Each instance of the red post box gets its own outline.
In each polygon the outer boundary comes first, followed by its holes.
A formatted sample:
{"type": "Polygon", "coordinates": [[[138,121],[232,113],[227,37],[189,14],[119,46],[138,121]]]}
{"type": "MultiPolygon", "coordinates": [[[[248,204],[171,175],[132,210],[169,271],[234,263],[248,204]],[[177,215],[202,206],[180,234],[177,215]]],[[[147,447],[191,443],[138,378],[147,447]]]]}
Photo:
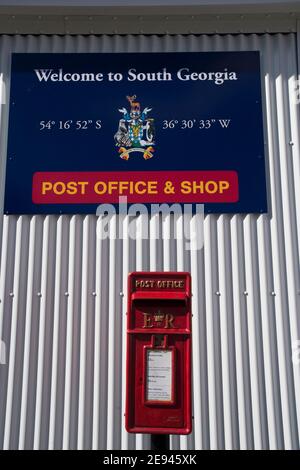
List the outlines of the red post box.
{"type": "Polygon", "coordinates": [[[127,431],[135,433],[170,434],[187,434],[191,432],[192,425],[191,408],[191,278],[189,273],[177,272],[135,272],[128,275],[127,342],[126,399],[125,421],[127,431]]]}

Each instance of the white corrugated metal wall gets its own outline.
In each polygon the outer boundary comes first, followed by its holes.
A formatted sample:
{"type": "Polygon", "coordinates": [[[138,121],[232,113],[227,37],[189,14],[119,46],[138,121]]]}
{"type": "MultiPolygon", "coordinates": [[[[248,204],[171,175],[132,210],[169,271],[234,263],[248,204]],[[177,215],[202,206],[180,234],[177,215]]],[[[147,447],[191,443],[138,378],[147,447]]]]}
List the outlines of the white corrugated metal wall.
{"type": "MultiPolygon", "coordinates": [[[[267,176],[270,210],[269,215],[206,215],[204,223],[204,249],[188,251],[182,238],[183,220],[182,216],[152,217],[142,215],[136,219],[137,231],[147,223],[151,234],[159,233],[159,240],[132,240],[115,238],[116,226],[120,221],[125,234],[128,218],[113,217],[109,226],[111,238],[102,241],[96,238],[96,225],[103,223],[94,216],[3,216],[0,288],[0,336],[7,345],[7,364],[0,366],[0,447],[14,449],[63,448],[136,449],[149,448],[149,436],[127,434],[124,428],[124,380],[126,280],[128,272],[134,270],[187,270],[191,272],[193,284],[193,369],[194,430],[191,436],[171,437],[171,449],[225,449],[299,448],[300,404],[300,366],[292,363],[292,346],[300,337],[300,284],[299,261],[300,205],[299,120],[294,88],[297,71],[296,34],[172,36],[2,36],[0,42],[0,71],[3,75],[1,118],[1,192],[4,188],[7,135],[10,52],[124,52],[260,50],[261,56],[267,176]]],[[[197,225],[194,217],[188,222],[195,226],[201,236],[201,222],[197,225]]]]}

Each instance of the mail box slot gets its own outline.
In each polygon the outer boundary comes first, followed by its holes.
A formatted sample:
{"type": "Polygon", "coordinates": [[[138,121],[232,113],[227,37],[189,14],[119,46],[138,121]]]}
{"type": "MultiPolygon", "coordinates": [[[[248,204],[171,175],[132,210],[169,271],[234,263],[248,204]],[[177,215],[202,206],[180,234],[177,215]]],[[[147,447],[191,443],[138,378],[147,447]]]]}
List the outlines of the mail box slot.
{"type": "Polygon", "coordinates": [[[191,407],[191,278],[189,273],[171,272],[136,272],[130,274],[128,280],[127,339],[126,401],[125,420],[127,431],[137,433],[185,434],[190,433],[192,428],[191,407]]]}

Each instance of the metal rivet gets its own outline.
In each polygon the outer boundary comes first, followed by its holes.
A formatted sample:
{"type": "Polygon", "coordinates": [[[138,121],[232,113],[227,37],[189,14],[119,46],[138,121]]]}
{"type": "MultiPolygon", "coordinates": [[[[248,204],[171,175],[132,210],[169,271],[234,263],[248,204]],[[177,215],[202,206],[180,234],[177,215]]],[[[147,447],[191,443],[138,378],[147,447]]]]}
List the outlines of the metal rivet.
{"type": "Polygon", "coordinates": [[[289,145],[293,146],[295,144],[293,143],[295,142],[291,141],[290,140],[289,145]]]}
{"type": "Polygon", "coordinates": [[[276,296],[276,294],[273,290],[271,293],[272,296],[276,296]]]}
{"type": "Polygon", "coordinates": [[[70,295],[68,294],[70,293],[66,292],[63,294],[67,297],[70,295]]]}
{"type": "Polygon", "coordinates": [[[218,290],[217,292],[216,290],[215,295],[220,296],[221,294],[218,290]]]}
{"type": "Polygon", "coordinates": [[[245,291],[242,293],[246,296],[248,296],[248,292],[246,291],[245,291]]]}
{"type": "Polygon", "coordinates": [[[90,21],[94,19],[93,18],[91,15],[89,18],[90,21]]]}
{"type": "Polygon", "coordinates": [[[121,292],[118,294],[122,297],[124,297],[124,293],[122,292],[121,292]]]}
{"type": "Polygon", "coordinates": [[[37,295],[38,297],[42,297],[42,293],[40,292],[38,292],[37,295]]]}
{"type": "Polygon", "coordinates": [[[96,296],[97,295],[96,292],[92,292],[92,296],[96,296]]]}
{"type": "Polygon", "coordinates": [[[12,292],[10,292],[9,295],[10,297],[14,297],[14,293],[12,292]]]}

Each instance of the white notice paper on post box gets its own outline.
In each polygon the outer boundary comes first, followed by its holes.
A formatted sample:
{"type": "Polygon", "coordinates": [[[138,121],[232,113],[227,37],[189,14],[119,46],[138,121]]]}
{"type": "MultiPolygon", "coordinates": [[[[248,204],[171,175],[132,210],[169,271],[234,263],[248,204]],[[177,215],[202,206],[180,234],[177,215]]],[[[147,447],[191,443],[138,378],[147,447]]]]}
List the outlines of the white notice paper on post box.
{"type": "Polygon", "coordinates": [[[173,351],[167,350],[147,349],[146,364],[146,401],[152,401],[171,402],[173,397],[172,396],[172,357],[173,351]]]}

